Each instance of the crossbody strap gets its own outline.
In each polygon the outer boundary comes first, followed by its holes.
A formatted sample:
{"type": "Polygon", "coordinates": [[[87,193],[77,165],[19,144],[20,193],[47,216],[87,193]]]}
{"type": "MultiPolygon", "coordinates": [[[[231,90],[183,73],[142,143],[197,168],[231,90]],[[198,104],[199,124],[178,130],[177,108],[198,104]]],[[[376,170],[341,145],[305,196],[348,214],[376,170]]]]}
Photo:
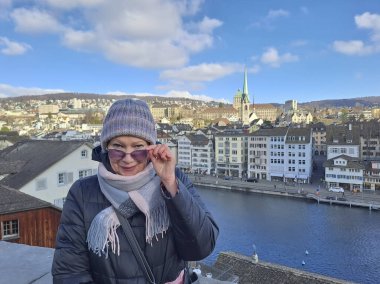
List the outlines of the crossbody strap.
{"type": "Polygon", "coordinates": [[[133,253],[139,264],[146,278],[151,284],[156,284],[155,279],[150,267],[145,257],[130,225],[127,219],[123,217],[119,211],[115,208],[114,208],[124,233],[128,240],[132,249],[133,253]]]}

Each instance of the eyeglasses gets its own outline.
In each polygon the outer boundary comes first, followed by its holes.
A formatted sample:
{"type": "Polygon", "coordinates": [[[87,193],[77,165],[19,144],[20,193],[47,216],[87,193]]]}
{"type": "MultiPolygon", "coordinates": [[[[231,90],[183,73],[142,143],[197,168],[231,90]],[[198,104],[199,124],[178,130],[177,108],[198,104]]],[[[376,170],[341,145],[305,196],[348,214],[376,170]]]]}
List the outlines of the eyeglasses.
{"type": "Polygon", "coordinates": [[[123,151],[114,149],[108,149],[108,155],[110,160],[120,160],[125,158],[125,156],[129,154],[135,161],[140,162],[144,161],[147,158],[148,154],[148,150],[144,149],[138,150],[136,150],[130,153],[127,153],[123,151]]]}

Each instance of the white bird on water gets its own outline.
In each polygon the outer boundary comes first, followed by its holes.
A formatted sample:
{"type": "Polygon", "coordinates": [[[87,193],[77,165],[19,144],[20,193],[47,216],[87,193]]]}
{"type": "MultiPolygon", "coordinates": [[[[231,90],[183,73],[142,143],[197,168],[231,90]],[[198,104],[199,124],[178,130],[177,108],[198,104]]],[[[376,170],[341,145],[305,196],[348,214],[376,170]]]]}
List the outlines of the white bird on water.
{"type": "Polygon", "coordinates": [[[305,261],[302,261],[302,265],[305,265],[305,261]]]}
{"type": "Polygon", "coordinates": [[[307,249],[305,252],[305,255],[308,255],[309,253],[307,249]]]}

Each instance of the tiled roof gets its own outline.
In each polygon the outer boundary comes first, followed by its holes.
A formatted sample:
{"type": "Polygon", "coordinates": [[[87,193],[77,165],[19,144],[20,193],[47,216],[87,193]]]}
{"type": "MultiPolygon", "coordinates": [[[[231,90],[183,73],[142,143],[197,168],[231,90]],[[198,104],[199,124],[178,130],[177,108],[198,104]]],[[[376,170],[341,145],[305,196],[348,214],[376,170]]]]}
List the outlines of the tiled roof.
{"type": "Polygon", "coordinates": [[[332,158],[324,162],[323,166],[326,167],[344,168],[361,169],[365,169],[365,167],[366,167],[364,162],[352,157],[345,155],[339,155],[339,156],[332,158]],[[343,159],[347,161],[347,165],[334,165],[334,160],[339,159],[339,158],[343,159]]]}
{"type": "Polygon", "coordinates": [[[0,186],[0,214],[5,214],[35,209],[50,207],[54,207],[50,203],[46,202],[34,197],[19,191],[19,190],[14,189],[1,185],[0,186]]]}
{"type": "Polygon", "coordinates": [[[200,134],[190,134],[185,136],[190,140],[192,145],[195,146],[204,146],[208,144],[209,143],[209,139],[204,135],[200,134]]]}
{"type": "Polygon", "coordinates": [[[254,107],[255,105],[255,109],[276,109],[276,107],[274,105],[270,104],[255,104],[254,107]]]}
{"type": "Polygon", "coordinates": [[[289,144],[309,144],[310,142],[311,137],[310,136],[311,132],[310,128],[289,128],[287,135],[286,143],[289,144]],[[299,137],[304,137],[305,140],[301,140],[297,139],[299,137]],[[296,137],[296,139],[295,140],[291,140],[291,137],[296,137]]]}
{"type": "Polygon", "coordinates": [[[288,130],[288,128],[286,127],[275,127],[277,128],[263,129],[259,129],[256,131],[251,133],[251,136],[270,136],[268,137],[275,136],[285,136],[288,130]]]}
{"type": "Polygon", "coordinates": [[[326,140],[326,144],[329,145],[359,145],[360,143],[360,131],[359,126],[355,125],[351,125],[351,129],[350,131],[348,126],[336,125],[329,125],[328,127],[327,125],[326,140]]]}
{"type": "Polygon", "coordinates": [[[87,144],[90,148],[92,145],[84,141],[61,141],[39,140],[26,140],[17,143],[1,151],[0,152],[0,159],[3,163],[0,163],[0,173],[5,173],[8,171],[9,175],[0,181],[0,184],[9,186],[15,189],[19,189],[51,166],[65,157],[84,144],[87,144]],[[9,172],[7,164],[16,164],[15,168],[15,172],[9,172]]]}

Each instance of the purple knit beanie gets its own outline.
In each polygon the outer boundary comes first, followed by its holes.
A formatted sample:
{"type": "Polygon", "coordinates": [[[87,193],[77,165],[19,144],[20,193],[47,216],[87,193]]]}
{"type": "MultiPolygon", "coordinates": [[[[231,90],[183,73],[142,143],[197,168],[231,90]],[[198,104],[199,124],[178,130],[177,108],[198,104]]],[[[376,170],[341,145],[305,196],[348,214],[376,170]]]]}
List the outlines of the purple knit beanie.
{"type": "Polygon", "coordinates": [[[100,138],[102,150],[105,151],[107,147],[108,142],[115,137],[125,135],[138,137],[145,140],[151,144],[155,144],[157,139],[157,133],[155,127],[155,122],[151,112],[146,102],[135,99],[125,99],[123,100],[119,100],[112,104],[103,122],[103,127],[100,138]]]}

